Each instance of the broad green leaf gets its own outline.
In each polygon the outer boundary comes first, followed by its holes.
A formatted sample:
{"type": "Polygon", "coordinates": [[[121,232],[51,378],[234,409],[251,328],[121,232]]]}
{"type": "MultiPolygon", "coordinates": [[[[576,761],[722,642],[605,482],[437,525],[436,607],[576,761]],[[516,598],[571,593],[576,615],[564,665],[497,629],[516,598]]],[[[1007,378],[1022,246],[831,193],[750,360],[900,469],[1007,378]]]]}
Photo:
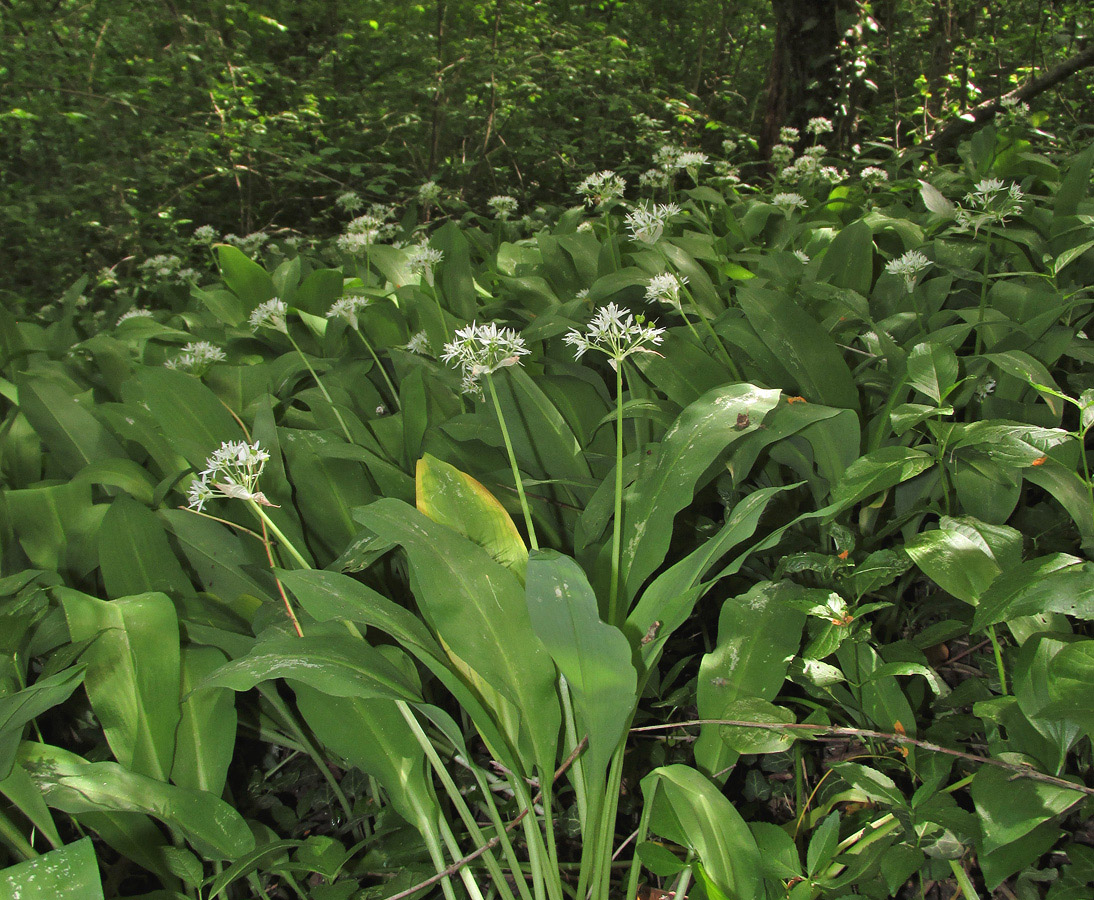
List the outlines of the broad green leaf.
{"type": "Polygon", "coordinates": [[[523,588],[515,575],[492,559],[485,550],[448,528],[434,522],[399,500],[381,499],[355,514],[368,529],[402,545],[409,558],[419,609],[447,649],[515,707],[521,717],[520,726],[528,731],[540,771],[552,771],[561,716],[555,692],[555,667],[541,641],[532,630],[523,588]]]}
{"type": "Polygon", "coordinates": [[[1081,727],[1088,737],[1094,737],[1094,698],[1090,689],[1094,675],[1094,640],[1084,640],[1067,645],[1048,662],[1047,677],[1048,692],[1052,700],[1042,711],[1045,716],[1076,724],[1081,727]]]}
{"type": "Polygon", "coordinates": [[[241,595],[273,596],[274,587],[271,580],[268,587],[256,578],[256,572],[269,567],[259,540],[239,538],[236,532],[220,523],[185,510],[166,509],[159,512],[177,540],[181,550],[205,590],[232,605],[241,595]]]}
{"type": "Polygon", "coordinates": [[[832,504],[839,509],[845,509],[866,498],[887,490],[918,475],[930,467],[935,460],[924,451],[896,446],[879,448],[861,457],[850,466],[832,493],[832,504]]]}
{"type": "Polygon", "coordinates": [[[960,531],[941,529],[922,532],[906,543],[904,549],[920,569],[940,587],[955,597],[969,604],[976,605],[983,594],[1001,572],[1001,568],[992,555],[979,543],[960,531]]]}
{"type": "Polygon", "coordinates": [[[231,865],[226,868],[212,879],[209,886],[209,900],[216,900],[228,886],[260,868],[264,861],[272,857],[285,855],[287,851],[299,846],[304,842],[297,840],[284,839],[259,843],[252,849],[234,859],[231,865]]]}
{"type": "MultiPolygon", "coordinates": [[[[14,734],[18,738],[22,731],[23,726],[44,712],[64,702],[83,681],[86,673],[85,667],[81,665],[65,669],[53,675],[41,678],[27,687],[6,696],[0,696],[0,735],[14,734]]],[[[5,741],[0,747],[0,779],[7,778],[11,771],[15,756],[13,751],[9,757],[6,749],[9,744],[5,741]]],[[[17,740],[10,746],[17,747],[17,740]]]]}
{"type": "Polygon", "coordinates": [[[431,234],[430,244],[444,253],[444,259],[439,272],[437,293],[449,310],[460,318],[469,320],[474,317],[477,301],[473,274],[470,262],[470,248],[466,237],[456,223],[450,221],[431,234]]]}
{"type": "Polygon", "coordinates": [[[585,760],[585,772],[590,784],[597,784],[602,791],[609,760],[623,737],[637,701],[637,675],[631,660],[631,646],[621,630],[601,621],[597,600],[584,572],[575,561],[552,550],[534,551],[528,561],[526,595],[531,625],[566,680],[572,694],[578,731],[589,735],[589,745],[585,760]]]}
{"type": "Polygon", "coordinates": [[[1048,718],[1040,714],[1053,702],[1052,681],[1049,670],[1054,659],[1065,647],[1082,639],[1073,635],[1058,635],[1044,632],[1033,635],[1023,643],[1012,667],[1012,677],[1015,697],[1022,712],[1033,726],[1056,746],[1058,753],[1054,766],[1050,766],[1050,770],[1062,769],[1066,755],[1082,732],[1079,721],[1063,718],[1048,718]]]}
{"type": "Polygon", "coordinates": [[[106,594],[110,599],[155,591],[176,594],[188,594],[193,592],[191,582],[169,546],[163,526],[158,518],[144,505],[123,494],[114,500],[105,514],[99,536],[99,560],[106,594]]]}
{"type": "MultiPolygon", "coordinates": [[[[863,219],[842,228],[828,247],[822,260],[818,277],[821,281],[827,281],[838,287],[853,290],[865,297],[869,295],[873,281],[873,231],[863,219]]],[[[843,406],[848,404],[834,403],[830,405],[843,406]]]]}
{"type": "Polygon", "coordinates": [[[61,386],[43,379],[27,380],[19,386],[19,406],[46,448],[50,451],[58,466],[69,476],[75,475],[91,463],[116,458],[124,458],[126,454],[111,433],[83,406],[61,386]]]}
{"type": "Polygon", "coordinates": [[[215,246],[223,280],[242,302],[244,313],[249,315],[258,305],[274,297],[275,293],[273,281],[268,273],[236,247],[225,244],[215,246]]]}
{"type": "Polygon", "coordinates": [[[175,750],[170,780],[180,787],[205,791],[219,797],[223,792],[235,748],[237,721],[234,694],[225,688],[195,689],[197,685],[226,661],[225,655],[215,648],[206,646],[186,646],[181,652],[181,716],[176,735],[175,750]]]}
{"type": "Polygon", "coordinates": [[[1042,488],[1051,495],[1064,509],[1072,519],[1082,539],[1082,548],[1089,554],[1094,553],[1094,509],[1091,505],[1087,487],[1080,475],[1073,470],[1064,466],[1054,459],[1048,457],[1042,465],[1024,469],[1021,474],[1025,480],[1042,488]]]}
{"type": "MultiPolygon", "coordinates": [[[[1027,384],[1034,385],[1045,385],[1058,391],[1059,388],[1049,370],[1038,360],[1026,352],[1019,350],[1010,350],[1004,352],[985,354],[987,358],[1002,371],[1027,384]]],[[[1050,393],[1040,393],[1054,415],[1062,415],[1064,402],[1050,393]]]]}
{"type": "Polygon", "coordinates": [[[41,787],[50,806],[71,814],[107,812],[139,812],[152,816],[179,830],[201,855],[214,859],[233,859],[253,848],[254,838],[244,819],[227,803],[209,793],[184,789],[133,772],[113,762],[90,763],[76,754],[48,744],[24,742],[20,749],[19,763],[41,787]]]}
{"type": "Polygon", "coordinates": [[[978,770],[973,779],[970,792],[979,817],[983,836],[982,847],[984,852],[993,852],[1019,839],[1050,818],[1063,812],[1081,800],[1083,794],[1050,784],[1025,778],[1014,778],[1012,774],[997,767],[984,765],[978,770]]]}
{"type": "Polygon", "coordinates": [[[129,771],[165,781],[171,770],[179,716],[180,678],[179,632],[175,607],[164,594],[151,592],[106,602],[66,587],[55,590],[63,605],[72,641],[95,639],[82,656],[88,667],[83,685],[115,758],[129,771]]]}
{"type": "Polygon", "coordinates": [[[416,504],[419,511],[431,519],[462,534],[486,550],[496,561],[510,569],[523,580],[529,554],[520,535],[508,512],[479,481],[427,453],[416,465],[416,504]]]}
{"type": "Polygon", "coordinates": [[[949,345],[936,342],[925,342],[917,345],[907,357],[907,380],[909,385],[915,388],[940,405],[957,384],[959,369],[957,356],[949,345]]]}
{"type": "Polygon", "coordinates": [[[858,392],[847,364],[831,336],[804,310],[792,299],[779,291],[754,287],[751,282],[739,290],[737,296],[739,304],[761,340],[778,359],[795,381],[795,385],[782,385],[785,389],[805,396],[807,400],[839,408],[857,409],[859,405],[858,392]]]}
{"type": "MultiPolygon", "coordinates": [[[[893,675],[875,677],[883,662],[870,644],[848,641],[841,644],[836,652],[841,668],[848,682],[858,685],[862,711],[878,730],[890,732],[903,732],[914,736],[917,730],[917,722],[907,698],[893,675]]],[[[908,757],[913,765],[915,750],[909,749],[908,757]]]]}
{"type": "Polygon", "coordinates": [[[811,836],[807,852],[806,873],[811,876],[817,875],[820,871],[821,867],[826,865],[836,856],[839,840],[839,812],[831,812],[811,836]]]}
{"type": "MultiPolygon", "coordinates": [[[[21,766],[13,766],[7,777],[0,781],[0,793],[6,797],[14,809],[18,810],[45,838],[54,847],[61,847],[63,841],[40,789],[21,766]]],[[[19,741],[14,746],[18,750],[19,741]]]]}
{"type": "Polygon", "coordinates": [[[669,330],[658,348],[658,353],[634,355],[631,359],[651,385],[656,386],[657,391],[682,408],[728,380],[728,373],[719,365],[713,365],[709,354],[692,340],[678,335],[669,330]]]}
{"type": "Polygon", "coordinates": [[[701,476],[739,438],[756,429],[779,400],[780,391],[766,390],[747,384],[725,385],[710,391],[683,411],[665,435],[660,447],[653,473],[637,481],[625,507],[620,571],[624,598],[634,598],[647,577],[661,564],[668,549],[675,515],[690,503],[701,476]]]}
{"type": "Polygon", "coordinates": [[[34,567],[52,571],[72,569],[83,575],[91,571],[98,563],[95,537],[107,506],[92,503],[90,485],[70,482],[63,484],[6,491],[4,497],[9,526],[22,549],[34,567]]]}
{"type": "Polygon", "coordinates": [[[1058,612],[1084,619],[1094,619],[1094,563],[1066,554],[1051,554],[1027,561],[1008,571],[984,592],[974,616],[972,628],[978,630],[1009,619],[1049,612],[1058,612]]]}
{"type": "MultiPolygon", "coordinates": [[[[720,725],[718,729],[721,739],[734,753],[738,755],[776,753],[783,752],[793,744],[795,737],[792,731],[787,729],[766,729],[759,727],[720,725]]],[[[719,718],[757,723],[786,724],[795,722],[795,715],[789,710],[757,697],[744,697],[729,702],[719,714],[719,718]]]]}
{"type": "MultiPolygon", "coordinates": [[[[82,470],[73,478],[72,483],[79,484],[101,485],[109,488],[119,488],[144,505],[149,506],[153,504],[155,483],[147,469],[130,459],[115,458],[92,463],[82,470]]],[[[117,493],[111,489],[110,494],[117,493]]]]}
{"type": "Polygon", "coordinates": [[[642,779],[641,786],[645,803],[652,808],[650,826],[652,831],[694,851],[698,856],[712,881],[730,900],[755,900],[761,883],[759,849],[745,822],[718,786],[694,769],[677,764],[657,768],[642,779]]]}
{"type": "MultiPolygon", "coordinates": [[[[745,594],[725,600],[719,613],[717,641],[713,650],[701,659],[697,683],[697,704],[700,718],[729,718],[724,713],[733,703],[750,698],[772,700],[783,686],[790,662],[798,650],[806,618],[805,613],[788,601],[803,589],[788,581],[777,583],[767,582],[758,584],[745,594]]],[[[724,745],[719,726],[703,726],[695,746],[696,761],[712,774],[735,762],[736,756],[724,745]]]]}
{"type": "Polygon", "coordinates": [[[76,842],[0,871],[0,900],[101,900],[104,896],[96,857],[90,837],[76,842]]]}
{"type": "Polygon", "coordinates": [[[303,637],[280,634],[259,641],[246,656],[223,665],[199,682],[195,689],[227,687],[237,691],[248,690],[265,681],[280,678],[303,683],[331,696],[413,701],[419,699],[417,688],[378,651],[360,639],[346,633],[329,632],[325,634],[307,634],[303,637]]]}

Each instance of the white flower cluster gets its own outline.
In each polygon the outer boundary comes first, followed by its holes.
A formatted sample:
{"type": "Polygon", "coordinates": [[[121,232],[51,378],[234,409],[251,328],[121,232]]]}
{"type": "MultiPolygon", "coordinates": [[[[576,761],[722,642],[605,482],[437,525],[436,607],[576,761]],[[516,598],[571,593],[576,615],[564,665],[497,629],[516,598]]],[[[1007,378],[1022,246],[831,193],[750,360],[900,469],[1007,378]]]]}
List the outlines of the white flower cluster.
{"type": "Polygon", "coordinates": [[[956,206],[954,214],[959,230],[973,230],[974,234],[985,225],[1005,224],[1009,218],[1021,212],[1024,201],[1024,195],[1018,184],[1012,183],[1008,186],[1001,180],[996,178],[982,179],[976,184],[974,190],[966,195],[965,200],[967,207],[956,206]]]}
{"type": "Polygon", "coordinates": [[[195,230],[191,240],[195,243],[210,244],[216,241],[217,237],[217,233],[213,226],[207,224],[199,227],[195,230]]]}
{"type": "Polygon", "coordinates": [[[635,207],[625,218],[625,222],[632,235],[632,239],[648,244],[656,244],[662,236],[664,227],[671,217],[680,213],[680,207],[674,203],[664,204],[645,204],[635,207]]]}
{"type": "Polygon", "coordinates": [[[506,221],[518,210],[518,203],[516,199],[508,195],[494,195],[487,202],[495,218],[501,221],[506,221]]]}
{"type": "Polygon", "coordinates": [[[234,234],[228,234],[224,236],[224,242],[235,246],[248,254],[255,254],[269,240],[269,236],[261,231],[253,232],[243,237],[240,237],[234,234]]]}
{"type": "Polygon", "coordinates": [[[440,198],[440,187],[435,181],[429,180],[422,184],[417,191],[417,199],[424,204],[434,203],[440,198]]]}
{"type": "Polygon", "coordinates": [[[327,319],[341,318],[354,330],[359,330],[358,314],[373,303],[371,298],[359,296],[348,296],[339,299],[332,305],[326,314],[327,319]]]}
{"type": "Polygon", "coordinates": [[[425,356],[432,355],[432,349],[425,330],[416,333],[411,337],[407,344],[404,345],[404,349],[408,351],[416,354],[425,356]]]}
{"type": "Polygon", "coordinates": [[[420,243],[407,249],[407,264],[411,274],[420,274],[429,286],[434,286],[434,276],[433,267],[443,261],[443,251],[430,247],[424,243],[420,243]]]}
{"type": "Polygon", "coordinates": [[[272,505],[261,492],[256,490],[258,480],[269,457],[269,452],[260,448],[258,441],[252,445],[242,442],[224,442],[206,461],[206,467],[191,484],[188,490],[189,507],[201,511],[208,500],[218,497],[248,500],[267,506],[272,505]]]}
{"type": "Polygon", "coordinates": [[[806,132],[812,135],[817,136],[826,133],[831,133],[833,130],[833,124],[829,119],[822,117],[814,117],[808,120],[806,127],[806,132]]]}
{"type": "Polygon", "coordinates": [[[165,361],[164,365],[168,368],[189,372],[199,376],[205,373],[213,363],[225,361],[227,357],[222,349],[207,341],[197,341],[186,344],[179,355],[165,361]]]}
{"type": "Polygon", "coordinates": [[[288,334],[287,320],[288,308],[286,303],[275,297],[258,305],[249,316],[249,323],[253,331],[257,331],[262,328],[268,328],[288,334]]]}
{"type": "Polygon", "coordinates": [[[454,340],[444,345],[442,357],[443,362],[459,366],[463,375],[462,390],[466,393],[481,393],[480,380],[483,375],[489,375],[503,368],[519,364],[520,357],[529,353],[524,341],[514,329],[498,327],[496,323],[481,325],[474,323],[456,331],[454,340]]]}
{"type": "Polygon", "coordinates": [[[778,143],[771,148],[770,155],[770,160],[773,166],[777,168],[782,169],[789,165],[794,157],[794,152],[793,148],[783,143],[778,143]]]}
{"type": "Polygon", "coordinates": [[[678,278],[674,274],[666,272],[653,276],[648,283],[645,298],[650,303],[661,303],[672,307],[677,310],[681,310],[680,292],[688,280],[685,275],[678,278]]]}
{"type": "Polygon", "coordinates": [[[334,204],[342,211],[352,214],[363,208],[364,202],[361,197],[354,191],[346,191],[337,197],[334,204]]]}
{"type": "Polygon", "coordinates": [[[615,369],[622,360],[634,353],[657,353],[648,345],[658,345],[662,342],[665,329],[646,323],[643,316],[635,317],[631,312],[623,310],[613,302],[600,309],[588,325],[585,333],[575,330],[570,331],[563,337],[563,341],[574,346],[576,359],[589,350],[598,350],[609,356],[611,364],[615,369]]]}
{"type": "Polygon", "coordinates": [[[625,189],[625,180],[610,170],[605,170],[587,177],[578,185],[577,192],[582,195],[589,204],[598,207],[603,206],[622,197],[625,189]]]}
{"type": "Polygon", "coordinates": [[[798,128],[787,126],[783,126],[779,132],[779,142],[786,145],[791,145],[797,142],[800,138],[800,133],[798,128]]]}
{"type": "Polygon", "coordinates": [[[167,278],[175,275],[181,270],[181,260],[178,256],[161,254],[152,257],[144,261],[141,265],[142,269],[155,275],[161,278],[167,278]]]}
{"type": "Polygon", "coordinates": [[[686,151],[681,153],[676,157],[675,164],[676,168],[686,170],[696,170],[700,167],[708,162],[709,158],[706,153],[695,151],[686,151]]]}
{"type": "Polygon", "coordinates": [[[888,173],[883,169],[873,166],[866,166],[859,174],[861,179],[867,187],[876,187],[888,181],[888,173]]]}
{"type": "Polygon", "coordinates": [[[929,267],[932,263],[924,254],[917,250],[911,250],[887,263],[885,269],[887,273],[904,277],[907,293],[913,292],[920,272],[929,267]]]}
{"type": "Polygon", "coordinates": [[[783,210],[788,218],[795,209],[803,208],[807,205],[805,199],[799,194],[791,192],[781,192],[772,197],[772,204],[783,210]]]}

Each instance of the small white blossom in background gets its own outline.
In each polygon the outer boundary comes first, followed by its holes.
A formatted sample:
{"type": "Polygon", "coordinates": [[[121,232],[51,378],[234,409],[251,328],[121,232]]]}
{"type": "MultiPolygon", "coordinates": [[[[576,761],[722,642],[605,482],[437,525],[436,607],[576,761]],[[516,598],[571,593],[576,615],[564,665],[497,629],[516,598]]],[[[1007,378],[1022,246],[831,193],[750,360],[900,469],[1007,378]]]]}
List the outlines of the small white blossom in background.
{"type": "Polygon", "coordinates": [[[199,341],[186,344],[179,355],[165,361],[165,367],[188,372],[199,376],[205,373],[213,363],[226,361],[227,357],[222,349],[207,341],[199,341]]]}
{"type": "Polygon", "coordinates": [[[335,204],[337,207],[345,212],[352,214],[363,208],[364,202],[360,196],[354,191],[347,191],[336,197],[335,204]]]}
{"type": "Polygon", "coordinates": [[[589,288],[581,288],[575,295],[575,300],[584,301],[588,298],[589,292],[589,288]]]}
{"type": "Polygon", "coordinates": [[[234,234],[228,234],[224,236],[224,242],[237,247],[247,254],[255,253],[269,240],[269,236],[263,232],[259,231],[250,233],[242,238],[234,234]]]}
{"type": "Polygon", "coordinates": [[[888,173],[883,169],[873,166],[866,166],[860,173],[860,177],[865,184],[869,187],[876,187],[888,181],[888,173]]]}
{"type": "Polygon", "coordinates": [[[681,309],[680,292],[683,286],[687,284],[687,276],[682,276],[678,279],[673,273],[662,273],[652,277],[647,285],[645,298],[650,304],[659,302],[679,310],[681,309]]]}
{"type": "Polygon", "coordinates": [[[783,144],[795,144],[800,138],[800,133],[797,128],[789,126],[780,127],[779,134],[779,142],[783,144]]]}
{"type": "Polygon", "coordinates": [[[575,358],[579,358],[590,349],[598,350],[609,356],[612,367],[617,368],[620,362],[634,353],[657,353],[650,345],[658,345],[663,341],[664,329],[645,322],[644,317],[635,317],[631,312],[622,310],[613,302],[600,309],[588,325],[585,334],[573,329],[565,335],[563,341],[575,347],[575,358]]]}
{"type": "Polygon", "coordinates": [[[144,261],[141,265],[142,269],[152,273],[159,277],[164,278],[174,275],[181,268],[181,260],[178,256],[161,254],[152,257],[144,261]]]}
{"type": "Polygon", "coordinates": [[[771,163],[776,167],[781,169],[789,165],[794,156],[793,148],[783,143],[775,144],[771,149],[770,156],[771,163]]]}
{"type": "Polygon", "coordinates": [[[286,303],[275,296],[256,307],[249,316],[249,323],[253,331],[257,331],[262,328],[268,328],[288,334],[287,320],[288,308],[286,303]]]}
{"type": "Polygon", "coordinates": [[[686,170],[695,178],[699,168],[708,162],[709,158],[706,153],[695,151],[687,151],[679,154],[675,160],[675,168],[686,170]]]}
{"type": "Polygon", "coordinates": [[[991,376],[981,380],[976,389],[975,392],[979,400],[982,401],[989,395],[993,393],[996,387],[996,380],[991,376]]]}
{"type": "Polygon", "coordinates": [[[427,204],[436,202],[440,196],[440,188],[435,181],[429,180],[422,184],[417,191],[417,197],[420,202],[427,204]]]}
{"type": "Polygon", "coordinates": [[[800,250],[794,250],[793,255],[804,265],[809,264],[810,258],[804,251],[800,250]]]}
{"type": "Polygon", "coordinates": [[[404,347],[405,350],[419,355],[428,356],[432,356],[432,349],[425,330],[415,333],[404,347]]]}
{"type": "Polygon", "coordinates": [[[722,141],[722,147],[723,153],[727,156],[732,155],[738,148],[738,142],[734,140],[728,139],[722,141]]]}
{"type": "Polygon", "coordinates": [[[135,308],[123,313],[117,320],[116,325],[121,325],[124,321],[135,318],[153,318],[153,313],[149,310],[141,308],[135,308]]]}
{"type": "Polygon", "coordinates": [[[824,145],[816,144],[807,148],[803,151],[803,155],[816,159],[824,156],[827,152],[827,149],[824,145]]]}
{"type": "Polygon", "coordinates": [[[625,189],[625,180],[610,170],[605,170],[587,177],[578,185],[577,192],[582,195],[589,204],[598,207],[621,198],[625,189]]]}
{"type": "Polygon", "coordinates": [[[824,117],[813,117],[808,122],[806,126],[806,132],[811,135],[818,136],[822,134],[833,132],[833,125],[831,121],[824,117]]]}
{"type": "Polygon", "coordinates": [[[256,490],[258,480],[269,457],[269,452],[260,448],[258,441],[252,445],[242,442],[226,442],[206,460],[206,467],[191,484],[188,490],[189,506],[200,512],[208,500],[218,497],[248,500],[267,506],[273,506],[261,492],[256,490]]]}
{"type": "Polygon", "coordinates": [[[336,246],[340,250],[351,255],[360,255],[365,253],[377,239],[378,233],[376,229],[354,232],[340,235],[336,240],[336,246]]]}
{"type": "Polygon", "coordinates": [[[643,172],[639,177],[639,186],[657,189],[663,189],[669,187],[672,182],[672,174],[670,170],[659,168],[651,168],[643,172]]]}
{"type": "Polygon", "coordinates": [[[304,241],[301,235],[290,235],[282,239],[283,244],[290,248],[296,248],[304,241]]]}
{"type": "Polygon", "coordinates": [[[452,341],[444,345],[442,359],[445,363],[457,365],[464,375],[462,387],[465,393],[481,393],[480,380],[482,376],[491,374],[503,368],[519,364],[520,357],[529,353],[524,341],[516,331],[510,328],[500,328],[494,323],[481,325],[474,323],[456,331],[452,341]]]}
{"type": "Polygon", "coordinates": [[[630,231],[634,240],[649,244],[656,244],[662,236],[664,227],[671,217],[680,213],[680,207],[674,203],[664,204],[644,204],[633,209],[625,218],[625,224],[630,231]]]}
{"type": "Polygon", "coordinates": [[[732,164],[725,160],[719,160],[714,163],[714,171],[718,180],[728,184],[739,184],[741,181],[739,167],[732,164]]]}
{"type": "Polygon", "coordinates": [[[192,242],[197,243],[210,244],[216,241],[217,237],[217,231],[210,225],[203,225],[196,229],[192,237],[192,242]]]}
{"type": "Polygon", "coordinates": [[[974,190],[966,195],[965,200],[968,207],[956,206],[953,213],[960,231],[972,229],[974,234],[985,225],[1005,224],[1010,217],[1020,213],[1024,203],[1024,195],[1018,184],[1012,183],[1008,186],[1001,179],[991,178],[982,180],[975,185],[974,190]]]}
{"type": "Polygon", "coordinates": [[[359,329],[358,314],[373,303],[370,298],[358,296],[347,296],[336,301],[330,308],[326,314],[326,318],[330,319],[339,318],[343,319],[354,331],[359,329]]]}
{"type": "Polygon", "coordinates": [[[495,218],[501,221],[506,221],[518,210],[518,203],[516,199],[508,195],[494,195],[487,202],[495,218]]]}
{"type": "Polygon", "coordinates": [[[433,268],[443,260],[443,251],[430,247],[423,243],[415,245],[408,249],[407,256],[407,263],[411,274],[420,274],[431,288],[434,284],[434,275],[433,268]]]}
{"type": "Polygon", "coordinates": [[[789,192],[783,192],[775,195],[772,200],[772,204],[783,210],[788,219],[795,209],[804,208],[806,205],[806,200],[800,194],[789,192]]]}
{"type": "Polygon", "coordinates": [[[931,266],[930,260],[918,250],[906,251],[901,257],[889,261],[886,266],[887,273],[904,277],[907,292],[913,292],[920,272],[931,266]]]}

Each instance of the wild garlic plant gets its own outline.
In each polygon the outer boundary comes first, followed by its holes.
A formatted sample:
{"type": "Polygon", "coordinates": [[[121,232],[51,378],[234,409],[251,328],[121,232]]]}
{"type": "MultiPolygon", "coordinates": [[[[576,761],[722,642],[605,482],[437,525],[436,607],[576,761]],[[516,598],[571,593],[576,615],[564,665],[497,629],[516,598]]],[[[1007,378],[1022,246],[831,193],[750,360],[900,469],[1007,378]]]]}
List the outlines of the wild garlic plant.
{"type": "Polygon", "coordinates": [[[340,318],[356,333],[372,358],[378,370],[385,381],[395,409],[401,409],[398,392],[371,343],[360,328],[359,313],[369,307],[373,302],[371,298],[359,296],[348,296],[340,299],[331,306],[326,315],[328,319],[340,318]]]}
{"type": "Polygon", "coordinates": [[[482,395],[482,381],[486,384],[494,406],[510,463],[515,484],[526,525],[530,547],[539,549],[531,514],[509,433],[492,378],[493,374],[505,368],[520,364],[520,357],[530,353],[523,339],[511,328],[499,328],[495,322],[482,325],[474,323],[456,331],[454,339],[443,347],[442,360],[459,368],[463,376],[461,387],[464,393],[482,395]]]}

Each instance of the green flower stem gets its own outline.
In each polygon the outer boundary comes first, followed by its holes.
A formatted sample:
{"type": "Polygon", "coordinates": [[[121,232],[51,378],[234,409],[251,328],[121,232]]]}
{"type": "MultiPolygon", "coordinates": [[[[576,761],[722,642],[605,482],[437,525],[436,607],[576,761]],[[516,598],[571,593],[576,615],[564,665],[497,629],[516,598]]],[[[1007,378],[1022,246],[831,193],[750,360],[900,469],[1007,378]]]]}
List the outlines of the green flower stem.
{"type": "MultiPolygon", "coordinates": [[[[621,740],[612,757],[609,767],[607,782],[601,801],[594,840],[593,858],[588,870],[587,888],[594,898],[607,898],[609,894],[612,858],[612,844],[614,836],[622,776],[622,767],[625,748],[625,740],[621,740]]],[[[587,896],[580,892],[580,883],[578,897],[587,896]]],[[[586,870],[583,866],[582,875],[586,875],[586,870]]]]}
{"type": "Polygon", "coordinates": [[[336,418],[339,423],[348,443],[354,443],[347,426],[345,422],[333,401],[323,382],[297,343],[287,330],[283,332],[287,337],[302,360],[323,394],[336,418]]]}
{"type": "Polygon", "coordinates": [[[983,276],[977,321],[974,353],[979,357],[983,348],[983,327],[987,304],[988,285],[991,254],[991,238],[989,233],[985,246],[985,253],[983,267],[983,276]]]}
{"type": "MultiPolygon", "coordinates": [[[[422,749],[435,773],[440,780],[475,845],[481,846],[488,843],[467,804],[432,743],[409,706],[405,701],[397,700],[396,705],[422,749]]],[[[502,871],[492,851],[486,851],[482,857],[490,873],[503,900],[515,900],[502,871]]],[[[493,804],[492,794],[488,791],[483,800],[488,804],[493,804]]],[[[457,852],[453,859],[461,858],[457,852]]]]}
{"type": "Polygon", "coordinates": [[[40,855],[27,840],[21,832],[4,812],[0,809],[0,837],[20,856],[25,860],[32,860],[40,855]]]}
{"type": "Polygon", "coordinates": [[[994,625],[990,625],[987,630],[993,648],[997,671],[1000,683],[1000,691],[1003,696],[1008,695],[1007,681],[1001,645],[998,639],[994,625]]]}
{"type": "MultiPolygon", "coordinates": [[[[443,839],[453,861],[460,860],[463,855],[455,835],[444,816],[440,816],[437,823],[443,839]]],[[[472,900],[484,900],[482,893],[469,867],[465,865],[458,870],[459,876],[472,900]]]]}
{"type": "Polygon", "coordinates": [[[355,327],[355,330],[362,342],[372,357],[387,385],[392,398],[395,409],[401,410],[401,407],[397,391],[375,351],[359,327],[355,327]]]}
{"type": "Polygon", "coordinates": [[[253,500],[248,499],[247,502],[252,510],[269,529],[302,569],[311,569],[312,567],[303,557],[295,547],[264,511],[260,505],[253,500]]]}
{"type": "Polygon", "coordinates": [[[635,897],[641,870],[641,863],[636,849],[646,838],[649,828],[649,822],[652,816],[653,802],[656,797],[651,797],[643,806],[638,828],[635,833],[635,851],[632,856],[629,866],[626,892],[624,896],[628,898],[635,897]]]}
{"type": "MultiPolygon", "coordinates": [[[[572,753],[578,745],[578,738],[570,690],[564,676],[559,676],[559,692],[562,706],[564,730],[564,741],[563,745],[567,754],[572,753]]],[[[579,819],[583,832],[588,828],[588,800],[585,790],[585,779],[583,761],[582,757],[578,756],[573,763],[575,798],[578,808],[579,819]]]]}
{"type": "Polygon", "coordinates": [[[487,373],[484,377],[489,389],[500,426],[511,466],[515,484],[521,505],[528,533],[530,548],[537,551],[539,548],[533,523],[519,470],[509,434],[492,379],[491,373],[487,373]]]}
{"type": "Polygon", "coordinates": [[[611,571],[607,622],[612,625],[621,625],[618,607],[621,556],[622,503],[623,481],[623,367],[624,362],[622,358],[614,358],[616,373],[617,401],[615,486],[611,571]]]}
{"type": "MultiPolygon", "coordinates": [[[[495,804],[486,803],[486,811],[498,837],[501,848],[510,871],[514,873],[521,871],[521,864],[509,839],[508,833],[495,804]]],[[[470,764],[470,769],[483,796],[487,796],[492,792],[480,768],[470,764]]],[[[532,900],[526,880],[522,878],[514,878],[515,883],[522,900],[532,900]]]]}

